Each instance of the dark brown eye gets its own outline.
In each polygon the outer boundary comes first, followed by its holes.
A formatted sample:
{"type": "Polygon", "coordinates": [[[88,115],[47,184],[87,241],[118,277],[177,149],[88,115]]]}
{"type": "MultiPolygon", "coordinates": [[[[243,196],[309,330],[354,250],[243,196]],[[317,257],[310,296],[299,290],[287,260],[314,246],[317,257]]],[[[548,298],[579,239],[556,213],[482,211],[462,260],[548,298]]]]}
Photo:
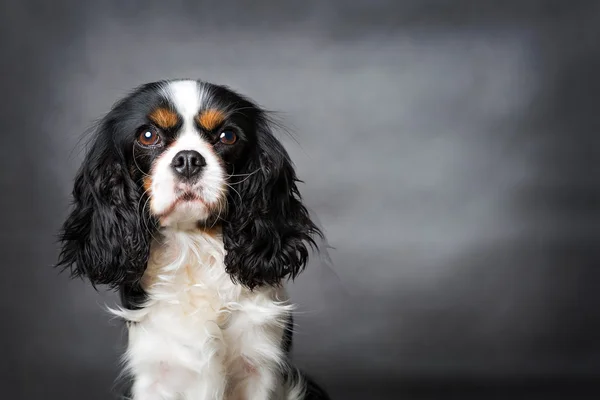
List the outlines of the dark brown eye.
{"type": "Polygon", "coordinates": [[[137,140],[142,145],[147,146],[151,146],[159,144],[161,140],[161,138],[158,132],[155,128],[151,127],[146,127],[148,128],[141,129],[137,140]]]}
{"type": "Polygon", "coordinates": [[[221,143],[229,145],[234,144],[237,140],[237,136],[233,131],[229,130],[225,130],[220,134],[219,139],[221,143]]]}

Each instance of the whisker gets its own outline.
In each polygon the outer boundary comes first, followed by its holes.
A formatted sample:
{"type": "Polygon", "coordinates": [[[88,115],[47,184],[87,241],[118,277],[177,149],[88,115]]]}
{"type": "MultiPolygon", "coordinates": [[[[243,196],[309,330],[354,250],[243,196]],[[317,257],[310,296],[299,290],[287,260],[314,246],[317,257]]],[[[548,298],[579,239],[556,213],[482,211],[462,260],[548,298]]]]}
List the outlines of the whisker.
{"type": "Polygon", "coordinates": [[[227,174],[227,177],[247,176],[251,176],[260,171],[260,168],[252,172],[247,174],[227,174]]]}
{"type": "Polygon", "coordinates": [[[141,172],[143,176],[148,177],[150,177],[150,175],[144,172],[138,164],[136,159],[135,156],[135,142],[133,145],[132,151],[132,155],[134,163],[134,164],[140,173],[141,172]]]}
{"type": "Polygon", "coordinates": [[[244,201],[243,200],[241,194],[231,185],[226,182],[224,182],[226,186],[227,186],[232,190],[239,196],[240,202],[244,201]]]}
{"type": "Polygon", "coordinates": [[[217,216],[215,220],[211,226],[210,229],[214,228],[214,227],[218,221],[220,217],[221,212],[223,208],[221,204],[223,203],[219,202],[219,210],[217,216]]]}
{"type": "MultiPolygon", "coordinates": [[[[149,195],[142,209],[142,216],[144,223],[145,228],[155,241],[160,242],[154,235],[148,224],[150,221],[152,217],[148,211],[148,215],[149,214],[148,218],[144,218],[144,212],[146,208],[146,207],[149,203],[150,197],[149,195]]],[[[156,228],[156,226],[153,227],[156,228]]]]}
{"type": "Polygon", "coordinates": [[[236,108],[232,110],[228,110],[225,112],[229,115],[227,116],[230,117],[234,115],[239,114],[241,111],[249,109],[255,109],[255,107],[247,106],[249,107],[247,107],[236,108]]]}
{"type": "Polygon", "coordinates": [[[257,170],[253,173],[248,175],[248,176],[241,180],[240,181],[232,182],[234,184],[239,184],[244,182],[249,179],[252,175],[259,171],[260,170],[257,170]]]}
{"type": "MultiPolygon", "coordinates": [[[[139,211],[139,206],[142,202],[144,195],[145,195],[152,189],[150,188],[149,188],[145,190],[140,197],[140,199],[138,203],[137,208],[139,211]]],[[[143,213],[143,209],[142,207],[142,211],[143,213]]],[[[149,196],[148,197],[149,199],[149,196]]]]}

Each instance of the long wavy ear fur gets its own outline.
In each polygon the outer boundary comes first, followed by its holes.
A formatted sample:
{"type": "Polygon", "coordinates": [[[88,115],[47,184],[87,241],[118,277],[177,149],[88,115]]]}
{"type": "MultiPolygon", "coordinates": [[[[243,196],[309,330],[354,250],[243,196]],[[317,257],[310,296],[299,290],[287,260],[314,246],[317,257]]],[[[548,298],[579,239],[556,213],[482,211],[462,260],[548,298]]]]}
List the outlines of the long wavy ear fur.
{"type": "Polygon", "coordinates": [[[62,247],[57,267],[70,271],[73,277],[87,277],[94,286],[102,284],[115,288],[127,283],[132,283],[138,280],[145,270],[149,251],[149,230],[142,225],[142,215],[140,209],[140,191],[128,172],[125,156],[104,132],[109,128],[102,124],[96,135],[97,139],[88,153],[76,177],[73,192],[73,209],[63,225],[59,237],[62,247]]]}
{"type": "Polygon", "coordinates": [[[277,285],[287,278],[295,278],[304,268],[308,260],[309,246],[317,248],[313,236],[322,234],[310,218],[309,213],[302,203],[300,194],[296,185],[298,181],[291,161],[285,149],[272,134],[269,122],[263,115],[259,115],[257,123],[257,140],[246,163],[241,170],[234,171],[240,176],[237,182],[231,182],[235,192],[229,194],[229,213],[223,225],[224,243],[227,252],[225,258],[226,269],[233,279],[250,288],[262,285],[277,285]]]}

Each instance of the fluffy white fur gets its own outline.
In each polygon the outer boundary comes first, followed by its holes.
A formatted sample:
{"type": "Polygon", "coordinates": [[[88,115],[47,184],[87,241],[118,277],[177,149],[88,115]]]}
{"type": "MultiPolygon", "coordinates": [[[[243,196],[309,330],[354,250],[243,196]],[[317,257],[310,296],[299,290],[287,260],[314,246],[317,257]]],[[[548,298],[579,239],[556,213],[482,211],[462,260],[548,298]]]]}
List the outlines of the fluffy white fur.
{"type": "Polygon", "coordinates": [[[182,400],[221,399],[235,400],[268,399],[274,393],[285,399],[300,399],[303,393],[302,384],[286,388],[281,375],[283,356],[281,344],[285,327],[286,318],[292,310],[284,290],[268,287],[251,291],[233,283],[223,267],[224,250],[220,232],[211,233],[170,230],[161,238],[154,241],[147,270],[141,282],[149,297],[141,310],[111,310],[117,315],[132,323],[129,327],[129,343],[125,358],[127,371],[135,377],[133,400],[174,399],[182,400]]]}

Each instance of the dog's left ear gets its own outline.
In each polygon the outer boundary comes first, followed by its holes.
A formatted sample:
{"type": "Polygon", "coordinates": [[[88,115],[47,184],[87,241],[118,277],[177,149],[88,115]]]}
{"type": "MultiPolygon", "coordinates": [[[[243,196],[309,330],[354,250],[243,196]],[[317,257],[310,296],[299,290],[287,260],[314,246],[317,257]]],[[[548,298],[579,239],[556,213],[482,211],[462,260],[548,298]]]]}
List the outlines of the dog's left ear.
{"type": "Polygon", "coordinates": [[[228,195],[229,210],[223,226],[223,231],[226,254],[225,259],[226,269],[233,279],[250,288],[262,285],[278,285],[285,279],[294,278],[305,268],[309,254],[309,247],[317,248],[314,235],[322,236],[321,232],[311,219],[303,203],[296,184],[298,180],[292,163],[286,150],[274,136],[268,119],[260,113],[256,123],[257,139],[250,149],[250,155],[241,169],[237,170],[230,183],[234,190],[228,195]]]}

